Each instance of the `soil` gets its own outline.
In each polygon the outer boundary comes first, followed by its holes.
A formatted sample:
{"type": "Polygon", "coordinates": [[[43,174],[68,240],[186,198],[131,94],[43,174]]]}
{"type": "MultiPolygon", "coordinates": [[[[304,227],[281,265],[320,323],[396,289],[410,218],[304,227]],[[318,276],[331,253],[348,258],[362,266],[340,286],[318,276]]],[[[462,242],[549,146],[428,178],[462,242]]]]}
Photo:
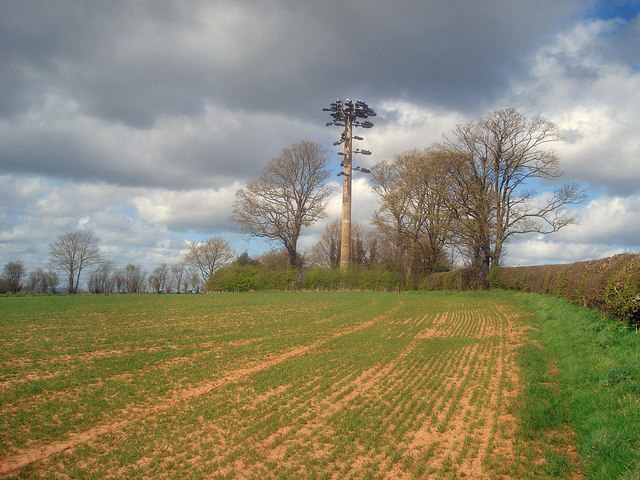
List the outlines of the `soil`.
{"type": "MultiPolygon", "coordinates": [[[[186,459],[175,458],[170,446],[165,446],[160,467],[155,459],[143,456],[134,462],[139,468],[147,468],[155,462],[157,472],[165,463],[168,479],[171,462],[209,466],[207,472],[215,471],[215,478],[251,478],[268,477],[271,466],[278,465],[297,472],[295,477],[304,478],[307,474],[297,461],[296,452],[303,451],[314,460],[321,462],[334,455],[335,459],[326,473],[328,478],[365,478],[374,469],[387,479],[432,478],[510,479],[509,466],[515,459],[514,443],[516,423],[512,407],[521,388],[515,354],[527,330],[516,313],[503,305],[484,304],[480,307],[402,318],[395,323],[403,327],[388,330],[407,341],[392,359],[378,363],[355,374],[340,377],[327,394],[318,387],[320,379],[313,379],[298,389],[311,391],[310,399],[301,404],[295,397],[284,407],[305,406],[295,424],[282,424],[270,435],[249,437],[250,445],[234,445],[228,425],[200,417],[192,432],[183,440],[198,449],[205,445],[215,445],[215,456],[193,455],[186,459]],[[357,440],[351,447],[348,461],[336,455],[330,440],[336,434],[331,420],[342,412],[376,402],[388,413],[381,420],[381,429],[395,452],[402,452],[398,457],[386,451],[380,451],[357,440]],[[461,342],[426,362],[416,363],[426,345],[449,339],[461,342]],[[412,398],[399,398],[397,391],[426,401],[428,407],[416,412],[406,412],[412,398]],[[234,458],[234,452],[252,451],[252,458],[234,458]]],[[[70,452],[85,444],[99,444],[104,434],[120,437],[136,422],[150,419],[261,372],[290,360],[321,351],[332,340],[368,329],[381,322],[389,321],[385,315],[339,331],[329,336],[229,371],[214,380],[185,388],[177,388],[164,398],[146,405],[132,406],[117,416],[118,420],[67,435],[65,439],[9,453],[0,458],[0,476],[18,473],[28,465],[53,465],[58,454],[70,452]]],[[[263,393],[246,399],[246,408],[254,408],[288,394],[290,385],[278,385],[263,393]]],[[[127,473],[120,467],[106,476],[122,477],[127,473]]],[[[170,364],[193,361],[194,357],[176,357],[170,364]]],[[[87,356],[120,355],[120,351],[112,350],[87,356]]],[[[238,341],[238,345],[250,344],[254,340],[238,341]]]]}

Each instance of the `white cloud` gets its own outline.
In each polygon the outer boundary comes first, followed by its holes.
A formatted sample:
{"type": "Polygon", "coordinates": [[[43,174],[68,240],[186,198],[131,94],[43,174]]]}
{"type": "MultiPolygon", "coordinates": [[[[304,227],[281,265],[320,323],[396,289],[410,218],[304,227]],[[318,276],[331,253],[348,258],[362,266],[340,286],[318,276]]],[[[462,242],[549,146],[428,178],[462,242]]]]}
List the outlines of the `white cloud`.
{"type": "Polygon", "coordinates": [[[233,227],[229,219],[231,213],[236,191],[242,187],[238,182],[230,186],[218,189],[202,189],[183,191],[150,190],[132,199],[132,203],[135,207],[138,214],[142,219],[151,224],[162,224],[173,230],[196,230],[206,232],[211,232],[222,229],[229,230],[233,227]]]}
{"type": "Polygon", "coordinates": [[[0,242],[3,246],[2,256],[8,260],[22,258],[30,269],[40,267],[47,263],[49,243],[68,231],[84,229],[93,231],[100,240],[101,247],[106,256],[118,264],[133,262],[150,268],[155,264],[178,261],[186,248],[187,236],[199,236],[191,230],[200,230],[203,235],[215,235],[234,227],[228,219],[237,184],[218,190],[177,191],[114,186],[105,184],[54,182],[42,178],[0,176],[0,188],[3,202],[0,211],[0,242]]]}
{"type": "MultiPolygon", "coordinates": [[[[364,130],[358,133],[365,137],[363,148],[372,150],[371,160],[365,156],[365,164],[371,165],[383,160],[391,160],[394,155],[410,149],[428,147],[434,142],[442,140],[442,135],[452,130],[457,124],[467,122],[474,119],[452,110],[440,110],[403,101],[395,101],[389,100],[381,103],[377,110],[382,121],[382,125],[377,125],[371,130],[364,130]]],[[[376,123],[376,117],[372,120],[376,123]]]]}
{"type": "MultiPolygon", "coordinates": [[[[324,127],[327,116],[320,109],[337,96],[354,95],[367,100],[378,113],[373,130],[358,130],[365,139],[357,145],[374,153],[353,160],[365,168],[408,149],[427,147],[458,124],[477,119],[484,111],[511,105],[530,115],[540,114],[558,124],[568,141],[557,147],[568,178],[591,185],[592,202],[577,210],[583,222],[549,237],[523,239],[510,245],[509,262],[583,259],[638,246],[640,163],[640,74],[637,61],[640,17],[627,24],[622,20],[579,20],[594,11],[579,0],[551,2],[466,2],[466,16],[448,3],[421,5],[409,1],[364,8],[356,3],[337,6],[322,2],[274,3],[249,6],[227,1],[194,5],[148,2],[76,5],[72,2],[4,3],[0,8],[3,66],[0,84],[0,257],[4,262],[20,257],[37,268],[46,260],[49,240],[78,227],[93,229],[101,239],[104,251],[118,263],[130,261],[153,263],[178,258],[190,237],[225,233],[239,250],[248,249],[253,256],[266,247],[264,242],[244,240],[229,221],[235,190],[258,176],[265,163],[282,149],[303,138],[329,145],[340,133],[324,127]],[[365,30],[351,28],[355,24],[368,26],[365,30]]],[[[368,224],[378,202],[366,177],[355,177],[353,187],[353,220],[368,224]]],[[[326,222],[341,216],[341,195],[338,191],[329,204],[327,219],[302,232],[301,247],[309,248],[319,237],[326,222]]]]}
{"type": "Polygon", "coordinates": [[[549,239],[538,238],[518,241],[507,246],[507,256],[505,265],[509,266],[522,265],[540,265],[549,264],[568,263],[585,260],[602,258],[626,252],[630,250],[605,244],[589,243],[591,244],[580,244],[568,242],[562,242],[554,241],[551,236],[549,239]]]}
{"type": "Polygon", "coordinates": [[[543,116],[555,122],[568,140],[557,146],[563,168],[568,176],[586,182],[595,187],[603,187],[612,194],[634,193],[640,184],[640,140],[637,127],[640,123],[640,71],[621,61],[619,57],[611,54],[611,44],[626,23],[618,19],[606,21],[594,21],[578,24],[569,31],[558,35],[550,45],[541,49],[534,57],[529,78],[514,88],[515,94],[512,100],[535,113],[543,112],[543,116]]]}
{"type": "Polygon", "coordinates": [[[566,263],[585,259],[600,258],[625,252],[640,252],[640,193],[627,197],[619,197],[603,196],[592,200],[579,211],[580,215],[576,223],[568,226],[556,233],[547,236],[541,235],[528,235],[515,240],[507,246],[507,264],[514,265],[557,263],[566,263]]]}
{"type": "MultiPolygon", "coordinates": [[[[607,256],[623,252],[640,251],[640,138],[637,127],[640,123],[640,72],[624,61],[624,56],[611,47],[619,42],[619,35],[629,35],[626,23],[620,19],[580,22],[566,32],[557,35],[549,45],[542,47],[532,59],[530,76],[514,86],[514,93],[507,102],[513,102],[533,114],[540,113],[557,124],[568,141],[556,146],[566,178],[586,183],[586,187],[595,187],[600,190],[590,190],[591,200],[583,206],[575,209],[579,222],[569,226],[557,233],[547,236],[532,235],[515,240],[509,245],[506,260],[507,264],[524,264],[561,263],[607,256]],[[598,197],[597,191],[606,192],[598,197]]],[[[637,33],[631,37],[638,42],[637,33]]]]}
{"type": "Polygon", "coordinates": [[[640,197],[640,193],[626,197],[602,196],[589,202],[582,211],[582,217],[578,223],[569,226],[558,233],[557,239],[567,242],[607,244],[624,248],[640,247],[640,197]]]}

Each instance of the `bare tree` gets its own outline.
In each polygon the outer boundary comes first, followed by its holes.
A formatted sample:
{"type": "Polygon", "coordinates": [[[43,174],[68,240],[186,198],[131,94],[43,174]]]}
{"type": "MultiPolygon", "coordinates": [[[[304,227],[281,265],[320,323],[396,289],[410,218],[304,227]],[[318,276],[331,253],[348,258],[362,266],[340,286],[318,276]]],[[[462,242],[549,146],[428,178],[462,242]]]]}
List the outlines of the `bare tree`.
{"type": "Polygon", "coordinates": [[[457,234],[470,255],[479,278],[483,281],[491,266],[500,264],[506,242],[513,236],[528,233],[550,234],[575,221],[574,217],[566,212],[565,207],[582,202],[584,198],[583,189],[576,184],[564,184],[548,196],[538,196],[531,181],[556,179],[561,175],[558,158],[555,152],[546,148],[549,144],[563,140],[555,124],[537,116],[530,119],[514,109],[510,108],[489,113],[479,121],[457,126],[442,144],[436,146],[444,157],[449,158],[448,184],[450,189],[447,196],[449,209],[455,214],[457,234]]]}
{"type": "Polygon", "coordinates": [[[140,293],[144,291],[145,282],[146,274],[141,266],[130,263],[125,266],[123,271],[124,281],[124,285],[126,292],[131,293],[140,293]]]}
{"type": "MultiPolygon", "coordinates": [[[[341,229],[341,219],[336,219],[325,226],[325,229],[320,239],[311,249],[309,259],[312,264],[325,269],[331,270],[337,268],[340,264],[341,240],[342,240],[341,229]]],[[[352,238],[351,255],[352,264],[366,267],[371,265],[375,260],[378,243],[377,236],[373,235],[370,229],[356,222],[352,222],[351,227],[352,238]]]]}
{"type": "Polygon", "coordinates": [[[240,189],[236,193],[232,219],[240,225],[244,231],[250,235],[280,242],[287,251],[291,267],[299,267],[297,243],[302,228],[309,226],[324,216],[326,205],[333,189],[325,183],[330,174],[327,169],[328,151],[318,144],[307,141],[301,141],[282,151],[279,155],[268,162],[258,180],[249,184],[246,189],[240,189]]]}
{"type": "Polygon", "coordinates": [[[421,274],[433,272],[438,262],[442,259],[445,246],[449,238],[451,216],[443,202],[445,171],[442,169],[438,154],[431,150],[412,150],[396,155],[391,163],[383,162],[375,166],[372,173],[375,183],[375,190],[380,197],[380,207],[376,213],[373,223],[390,239],[396,242],[397,267],[406,262],[406,280],[416,284],[421,274]]]}
{"type": "Polygon", "coordinates": [[[127,293],[125,278],[124,269],[118,268],[113,275],[113,279],[115,283],[115,291],[119,293],[127,293]]]}
{"type": "Polygon", "coordinates": [[[310,260],[313,265],[329,270],[332,270],[338,267],[340,263],[341,239],[341,219],[337,218],[326,225],[321,237],[313,246],[310,253],[310,260]]]}
{"type": "Polygon", "coordinates": [[[102,258],[98,245],[98,239],[92,232],[86,231],[74,231],[62,235],[54,242],[50,244],[50,262],[52,266],[62,272],[68,278],[68,285],[67,289],[69,293],[77,293],[81,274],[84,269],[99,262],[102,258]]]}
{"type": "Polygon", "coordinates": [[[54,271],[50,270],[46,270],[45,275],[46,279],[49,290],[51,293],[55,293],[60,281],[58,274],[54,271]]]}
{"type": "Polygon", "coordinates": [[[197,267],[191,266],[185,270],[185,287],[189,292],[194,293],[200,293],[204,283],[200,271],[197,267]]]}
{"type": "Polygon", "coordinates": [[[185,266],[183,262],[178,262],[180,263],[174,264],[170,267],[171,272],[168,290],[173,291],[176,293],[180,293],[183,287],[183,281],[185,266]]]}
{"type": "Polygon", "coordinates": [[[8,290],[10,292],[15,293],[20,291],[22,287],[22,282],[24,277],[26,273],[26,268],[24,264],[21,260],[15,260],[11,261],[4,265],[3,270],[3,276],[7,284],[8,290]]]}
{"type": "Polygon", "coordinates": [[[40,293],[44,293],[49,292],[54,293],[59,281],[58,275],[52,271],[44,271],[41,267],[35,270],[30,272],[28,278],[28,288],[31,292],[40,293]]]}
{"type": "Polygon", "coordinates": [[[113,293],[116,288],[115,270],[113,262],[109,261],[101,261],[91,274],[89,278],[88,287],[89,285],[89,291],[93,293],[113,293]]]}
{"type": "Polygon", "coordinates": [[[48,286],[46,277],[45,273],[42,268],[37,268],[39,269],[34,270],[29,273],[27,285],[28,290],[35,293],[43,293],[48,290],[48,286]]]}
{"type": "Polygon", "coordinates": [[[205,282],[218,268],[232,261],[236,255],[229,242],[220,236],[214,236],[203,242],[194,242],[190,243],[188,251],[183,259],[184,264],[196,267],[200,272],[202,277],[205,282]]]}
{"type": "Polygon", "coordinates": [[[258,257],[256,263],[265,268],[274,270],[277,269],[287,268],[290,267],[289,257],[288,252],[284,249],[271,249],[258,257]]]}
{"type": "Polygon", "coordinates": [[[148,281],[151,288],[155,293],[161,293],[165,290],[169,276],[170,271],[169,267],[165,262],[155,268],[148,277],[148,281]]]}

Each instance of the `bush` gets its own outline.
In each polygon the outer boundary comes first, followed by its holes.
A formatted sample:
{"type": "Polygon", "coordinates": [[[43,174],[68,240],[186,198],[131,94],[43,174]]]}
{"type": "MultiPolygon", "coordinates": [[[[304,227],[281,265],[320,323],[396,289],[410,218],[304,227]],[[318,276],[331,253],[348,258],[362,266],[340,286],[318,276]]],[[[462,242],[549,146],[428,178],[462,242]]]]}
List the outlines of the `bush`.
{"type": "Polygon", "coordinates": [[[297,270],[289,268],[282,268],[270,269],[263,267],[256,267],[258,272],[257,276],[260,290],[294,290],[298,288],[299,278],[299,273],[297,270]]]}
{"type": "Polygon", "coordinates": [[[290,290],[298,288],[298,271],[294,269],[269,269],[256,265],[247,264],[243,265],[237,264],[233,264],[217,271],[210,277],[205,287],[205,292],[218,292],[223,291],[236,292],[240,292],[264,290],[290,290]]]}
{"type": "Polygon", "coordinates": [[[234,264],[218,270],[210,278],[205,287],[205,292],[219,292],[223,291],[236,292],[267,290],[292,290],[300,288],[315,290],[336,290],[341,289],[386,291],[398,289],[399,279],[395,274],[383,269],[377,269],[363,270],[355,267],[344,273],[337,269],[331,271],[315,267],[302,276],[296,269],[282,268],[271,269],[258,265],[242,265],[234,264]]]}
{"type": "Polygon", "coordinates": [[[640,254],[621,254],[603,259],[558,265],[549,265],[525,267],[507,267],[493,270],[490,276],[491,287],[517,290],[561,297],[575,304],[599,309],[616,319],[636,324],[640,324],[640,254]]]}
{"type": "Polygon", "coordinates": [[[258,267],[251,265],[240,265],[236,264],[225,267],[218,270],[210,277],[205,286],[205,292],[225,291],[246,292],[260,289],[260,284],[258,278],[258,267]]]}
{"type": "Polygon", "coordinates": [[[475,279],[471,269],[461,269],[455,271],[436,273],[429,275],[423,279],[419,286],[420,290],[452,290],[463,291],[481,288],[475,279]]]}
{"type": "Polygon", "coordinates": [[[611,314],[635,324],[640,324],[640,255],[636,255],[633,259],[612,275],[606,286],[604,298],[604,310],[611,314]]]}
{"type": "Polygon", "coordinates": [[[319,268],[314,268],[308,271],[304,276],[302,282],[303,288],[317,290],[334,290],[338,289],[353,290],[363,290],[386,291],[394,290],[398,288],[399,280],[396,274],[386,270],[374,268],[366,270],[354,266],[345,273],[338,269],[330,270],[319,268]]]}
{"type": "Polygon", "coordinates": [[[334,290],[340,288],[341,279],[340,270],[327,270],[322,268],[314,267],[303,276],[302,283],[302,287],[306,289],[317,290],[334,290]]]}

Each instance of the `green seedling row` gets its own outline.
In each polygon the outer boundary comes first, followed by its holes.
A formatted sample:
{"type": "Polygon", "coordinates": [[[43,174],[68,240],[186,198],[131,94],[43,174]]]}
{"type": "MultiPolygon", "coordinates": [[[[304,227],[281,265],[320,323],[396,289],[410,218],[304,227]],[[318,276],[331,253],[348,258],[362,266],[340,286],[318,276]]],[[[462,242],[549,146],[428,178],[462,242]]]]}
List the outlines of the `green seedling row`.
{"type": "Polygon", "coordinates": [[[10,297],[0,299],[0,478],[122,478],[311,479],[514,478],[535,468],[537,460],[526,448],[516,414],[522,403],[522,381],[517,355],[526,339],[527,325],[506,299],[494,296],[434,293],[300,292],[242,294],[10,297]]]}

